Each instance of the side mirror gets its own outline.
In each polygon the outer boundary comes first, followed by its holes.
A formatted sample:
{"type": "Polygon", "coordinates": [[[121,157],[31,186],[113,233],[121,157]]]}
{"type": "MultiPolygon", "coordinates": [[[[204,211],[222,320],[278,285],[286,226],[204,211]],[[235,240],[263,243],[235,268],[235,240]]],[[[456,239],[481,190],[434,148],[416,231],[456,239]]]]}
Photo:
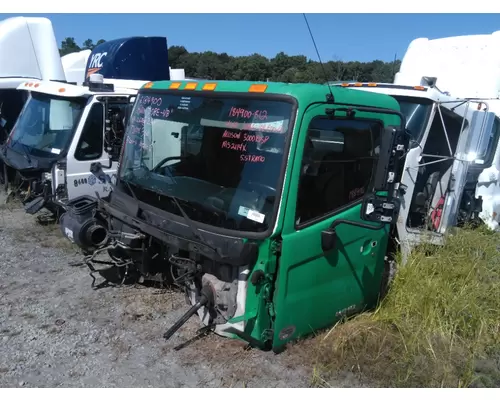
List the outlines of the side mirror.
{"type": "Polygon", "coordinates": [[[490,144],[490,137],[494,134],[493,129],[496,116],[491,112],[474,111],[473,113],[469,130],[471,133],[469,142],[467,146],[467,151],[469,154],[469,161],[480,166],[485,163],[484,157],[488,152],[488,147],[490,144]]]}
{"type": "MultiPolygon", "coordinates": [[[[109,178],[107,174],[104,173],[103,168],[104,166],[99,162],[95,162],[91,164],[90,168],[90,172],[98,179],[102,182],[109,182],[109,178]]],[[[110,168],[112,163],[111,158],[109,166],[104,167],[106,168],[110,168]]]]}
{"type": "Polygon", "coordinates": [[[402,174],[402,169],[403,159],[409,143],[409,138],[405,130],[400,127],[389,126],[384,129],[381,138],[379,157],[375,173],[374,184],[373,190],[365,196],[362,205],[360,216],[362,220],[387,224],[392,224],[396,223],[400,208],[401,202],[398,190],[405,190],[401,187],[396,190],[396,184],[402,174]]]}
{"type": "Polygon", "coordinates": [[[380,143],[379,160],[376,169],[374,183],[374,192],[387,191],[394,183],[399,172],[399,158],[401,158],[408,147],[409,142],[407,133],[398,127],[389,126],[384,129],[381,136],[380,143]]]}
{"type": "Polygon", "coordinates": [[[323,252],[327,252],[334,249],[336,247],[337,235],[336,230],[334,229],[326,229],[321,232],[321,244],[323,252]]]}

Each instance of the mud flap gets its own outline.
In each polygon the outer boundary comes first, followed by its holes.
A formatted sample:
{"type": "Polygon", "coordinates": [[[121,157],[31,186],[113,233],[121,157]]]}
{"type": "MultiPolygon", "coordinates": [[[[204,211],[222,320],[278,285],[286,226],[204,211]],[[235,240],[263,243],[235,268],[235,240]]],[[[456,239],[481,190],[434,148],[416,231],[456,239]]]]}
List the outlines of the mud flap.
{"type": "Polygon", "coordinates": [[[46,203],[46,199],[44,197],[40,196],[30,201],[24,205],[25,212],[32,215],[37,213],[39,211],[44,207],[46,203]]]}

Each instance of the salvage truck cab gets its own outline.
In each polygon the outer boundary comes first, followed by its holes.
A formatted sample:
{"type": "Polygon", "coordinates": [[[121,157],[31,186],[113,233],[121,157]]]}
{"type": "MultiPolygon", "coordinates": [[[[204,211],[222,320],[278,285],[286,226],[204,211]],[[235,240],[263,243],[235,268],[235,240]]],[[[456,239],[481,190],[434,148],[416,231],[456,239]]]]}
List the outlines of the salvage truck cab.
{"type": "Polygon", "coordinates": [[[25,82],[18,87],[18,91],[31,93],[30,99],[26,103],[6,143],[0,151],[0,158],[6,166],[8,183],[13,193],[21,196],[27,213],[34,214],[44,208],[57,217],[64,209],[65,205],[74,198],[84,195],[106,196],[111,189],[110,183],[115,179],[127,119],[139,88],[152,79],[161,80],[170,79],[167,41],[165,37],[131,37],[112,40],[96,46],[88,57],[84,84],[78,85],[57,81],[25,82]],[[105,167],[106,173],[98,180],[90,171],[91,164],[98,162],[105,167]]]}
{"type": "Polygon", "coordinates": [[[410,146],[404,162],[404,172],[401,182],[406,188],[402,203],[397,226],[398,240],[401,245],[404,259],[418,243],[428,242],[438,245],[444,245],[446,235],[453,226],[470,226],[482,224],[481,212],[482,208],[482,197],[476,195],[476,189],[481,173],[492,165],[499,136],[498,118],[491,111],[487,102],[483,100],[461,98],[441,91],[438,79],[424,76],[418,81],[419,85],[413,86],[397,84],[359,82],[337,84],[335,85],[362,91],[389,95],[395,98],[398,102],[407,122],[406,130],[410,138],[410,146]]]}
{"type": "Polygon", "coordinates": [[[163,81],[146,84],[139,92],[127,127],[116,184],[109,196],[95,201],[84,197],[74,200],[72,208],[60,219],[62,233],[90,254],[86,259],[92,276],[98,272],[106,279],[120,282],[159,278],[185,290],[193,307],[163,336],[168,339],[196,312],[205,325],[221,335],[242,339],[257,347],[278,350],[287,342],[332,324],[345,317],[375,305],[382,290],[391,231],[399,210],[400,159],[404,158],[408,143],[404,132],[405,122],[397,101],[389,96],[321,85],[214,81],[184,82],[163,81]],[[112,265],[100,270],[101,255],[111,256],[112,265]]]}
{"type": "Polygon", "coordinates": [[[109,182],[116,174],[117,161],[125,130],[125,120],[128,108],[138,90],[145,82],[127,81],[118,83],[126,87],[117,88],[111,83],[104,83],[102,76],[95,74],[86,86],[81,86],[55,82],[31,82],[21,85],[20,90],[30,91],[31,96],[21,113],[3,149],[1,156],[9,172],[11,185],[16,189],[16,179],[25,190],[23,198],[26,212],[34,214],[44,207],[55,214],[71,199],[82,195],[98,193],[104,196],[110,189],[109,182]],[[109,179],[99,181],[90,172],[90,165],[98,160],[108,164],[106,170],[109,179]]]}

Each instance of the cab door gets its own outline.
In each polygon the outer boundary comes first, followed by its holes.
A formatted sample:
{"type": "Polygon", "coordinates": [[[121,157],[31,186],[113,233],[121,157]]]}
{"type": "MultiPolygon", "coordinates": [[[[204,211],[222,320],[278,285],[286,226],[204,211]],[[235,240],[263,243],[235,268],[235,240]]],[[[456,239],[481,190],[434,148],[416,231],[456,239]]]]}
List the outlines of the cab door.
{"type": "Polygon", "coordinates": [[[390,226],[361,221],[360,214],[364,195],[372,190],[378,158],[377,154],[384,131],[381,114],[357,112],[354,119],[342,118],[340,112],[334,119],[327,117],[327,109],[332,106],[321,105],[310,109],[304,116],[301,128],[291,175],[282,236],[281,252],[273,301],[275,313],[273,346],[276,350],[289,340],[331,325],[341,318],[376,304],[380,290],[390,226]],[[328,230],[336,220],[338,224],[335,228],[334,247],[326,250],[322,247],[322,232],[328,230]]]}
{"type": "MultiPolygon", "coordinates": [[[[95,196],[96,191],[102,196],[106,196],[110,190],[109,182],[99,181],[90,171],[91,163],[98,162],[105,166],[109,165],[109,155],[104,149],[105,119],[105,105],[97,100],[88,104],[80,122],[68,152],[66,171],[66,176],[68,192],[68,200],[83,195],[95,196]]],[[[106,174],[110,172],[105,170],[106,174]]]]}

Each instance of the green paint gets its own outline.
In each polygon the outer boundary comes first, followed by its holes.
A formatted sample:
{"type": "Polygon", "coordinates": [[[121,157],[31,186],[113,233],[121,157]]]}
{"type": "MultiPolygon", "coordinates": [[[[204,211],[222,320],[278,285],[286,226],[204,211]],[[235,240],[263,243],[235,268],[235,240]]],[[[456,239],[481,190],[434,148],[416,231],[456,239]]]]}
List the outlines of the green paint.
{"type": "MultiPolygon", "coordinates": [[[[389,236],[389,226],[379,230],[374,230],[343,224],[337,226],[337,247],[325,254],[321,247],[321,232],[329,227],[338,218],[361,222],[359,203],[302,229],[296,229],[295,216],[299,180],[304,146],[309,124],[313,118],[326,115],[326,109],[341,108],[346,105],[384,108],[399,111],[399,106],[396,100],[386,95],[337,87],[330,87],[335,99],[335,104],[326,104],[326,97],[329,93],[327,86],[314,84],[267,83],[267,90],[259,95],[264,98],[270,94],[279,94],[295,98],[298,103],[297,116],[292,133],[287,165],[278,219],[273,233],[267,238],[259,242],[259,256],[249,275],[258,270],[262,271],[262,277],[254,286],[249,279],[244,315],[232,319],[230,323],[245,321],[245,333],[260,341],[265,340],[271,341],[274,348],[278,348],[291,340],[332,325],[347,313],[360,311],[377,303],[389,236]]],[[[177,90],[184,95],[200,91],[205,83],[216,83],[215,92],[234,93],[247,93],[251,85],[259,82],[198,81],[196,90],[182,90],[188,82],[183,81],[177,90]]],[[[400,124],[399,117],[393,115],[358,112],[356,118],[378,119],[386,126],[400,124]]],[[[154,82],[148,90],[169,90],[172,81],[154,82]]]]}

